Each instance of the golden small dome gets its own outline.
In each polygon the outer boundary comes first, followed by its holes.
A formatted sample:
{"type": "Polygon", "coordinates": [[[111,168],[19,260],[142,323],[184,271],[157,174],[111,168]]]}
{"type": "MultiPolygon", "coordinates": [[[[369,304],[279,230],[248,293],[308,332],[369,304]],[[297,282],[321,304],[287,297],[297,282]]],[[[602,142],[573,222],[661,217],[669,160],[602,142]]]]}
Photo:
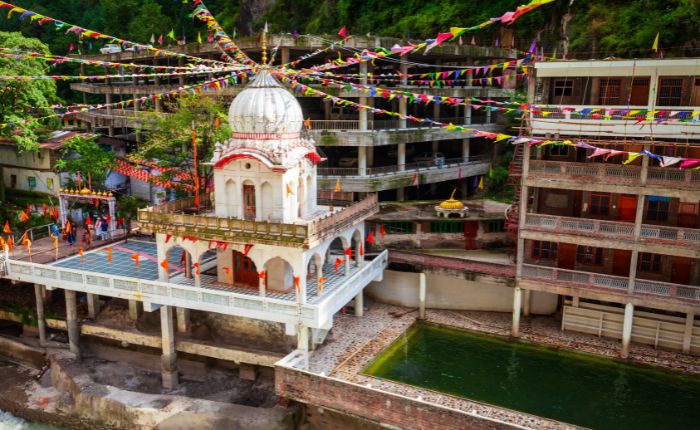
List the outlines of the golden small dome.
{"type": "Polygon", "coordinates": [[[92,194],[91,190],[90,190],[86,187],[84,187],[81,191],[80,189],[80,194],[85,195],[92,194]]]}
{"type": "Polygon", "coordinates": [[[454,199],[455,190],[452,194],[450,198],[444,201],[439,204],[439,207],[443,209],[463,209],[464,205],[461,201],[454,199]]]}

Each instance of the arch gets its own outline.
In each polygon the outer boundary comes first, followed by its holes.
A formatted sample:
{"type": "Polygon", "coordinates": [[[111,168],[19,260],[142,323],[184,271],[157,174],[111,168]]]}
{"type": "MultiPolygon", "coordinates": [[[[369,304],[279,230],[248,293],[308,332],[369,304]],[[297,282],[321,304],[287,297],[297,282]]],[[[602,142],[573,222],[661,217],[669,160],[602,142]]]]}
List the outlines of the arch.
{"type": "Polygon", "coordinates": [[[262,183],[260,190],[260,194],[261,198],[260,205],[261,218],[264,220],[270,221],[276,218],[273,213],[274,209],[272,185],[267,181],[262,183]]]}
{"type": "Polygon", "coordinates": [[[281,257],[275,257],[270,259],[265,263],[266,281],[266,287],[268,291],[288,292],[294,286],[293,271],[291,264],[281,257]]]}
{"type": "Polygon", "coordinates": [[[241,203],[243,207],[243,218],[247,220],[255,220],[257,215],[256,188],[254,182],[248,179],[242,183],[241,203]]]}
{"type": "Polygon", "coordinates": [[[168,271],[170,277],[181,275],[191,278],[193,273],[191,269],[194,261],[192,252],[187,248],[177,244],[170,246],[166,245],[166,254],[168,262],[168,271]]]}
{"type": "Polygon", "coordinates": [[[226,212],[228,216],[237,216],[237,205],[239,200],[238,196],[237,187],[235,180],[229,177],[225,184],[225,192],[226,212]]]}
{"type": "Polygon", "coordinates": [[[233,250],[234,251],[230,251],[232,255],[232,272],[233,282],[237,287],[252,288],[258,288],[259,282],[258,272],[255,263],[241,252],[233,250]]]}

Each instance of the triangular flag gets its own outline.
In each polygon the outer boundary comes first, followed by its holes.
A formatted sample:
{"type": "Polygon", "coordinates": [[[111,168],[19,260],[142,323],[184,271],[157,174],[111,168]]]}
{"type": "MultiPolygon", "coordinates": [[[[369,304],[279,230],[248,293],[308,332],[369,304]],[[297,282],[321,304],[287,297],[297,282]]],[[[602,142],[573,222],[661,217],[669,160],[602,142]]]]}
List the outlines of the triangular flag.
{"type": "Polygon", "coordinates": [[[167,272],[169,269],[169,265],[168,260],[166,257],[160,264],[161,267],[167,272]]]}
{"type": "Polygon", "coordinates": [[[657,31],[657,34],[655,38],[652,46],[652,50],[655,52],[658,52],[659,37],[659,33],[657,31]]]}
{"type": "Polygon", "coordinates": [[[334,192],[341,192],[341,185],[339,179],[337,179],[336,182],[334,190],[334,192]]]}
{"type": "Polygon", "coordinates": [[[304,124],[307,130],[311,130],[311,120],[312,119],[308,118],[304,120],[304,124]]]}
{"type": "Polygon", "coordinates": [[[250,251],[253,247],[255,245],[251,244],[245,244],[244,247],[244,251],[243,255],[246,256],[248,255],[250,251]]]}
{"type": "Polygon", "coordinates": [[[159,45],[162,45],[163,43],[163,36],[162,34],[158,37],[158,41],[157,39],[159,45]]]}
{"type": "Polygon", "coordinates": [[[131,255],[131,259],[134,260],[137,270],[137,271],[140,270],[140,254],[136,253],[135,253],[131,255]]]}
{"type": "Polygon", "coordinates": [[[483,176],[481,176],[479,181],[478,188],[481,190],[485,189],[484,188],[484,181],[483,176]]]}
{"type": "Polygon", "coordinates": [[[347,31],[346,26],[344,26],[339,30],[338,34],[341,38],[345,39],[347,36],[347,31]]]}
{"type": "Polygon", "coordinates": [[[23,209],[21,212],[21,220],[22,222],[26,222],[30,219],[29,218],[27,214],[23,209]]]}
{"type": "Polygon", "coordinates": [[[286,190],[286,194],[287,196],[294,195],[294,193],[292,189],[288,183],[285,184],[286,190]]]}
{"type": "Polygon", "coordinates": [[[300,289],[300,276],[298,275],[294,276],[293,275],[293,280],[297,294],[300,294],[301,290],[300,289]]]}
{"type": "Polygon", "coordinates": [[[110,263],[112,263],[113,259],[113,251],[111,247],[108,247],[104,249],[107,250],[107,261],[110,263]]]}
{"type": "Polygon", "coordinates": [[[83,248],[79,248],[79,250],[78,252],[81,257],[81,263],[83,264],[85,263],[85,259],[84,252],[83,248]]]}
{"type": "Polygon", "coordinates": [[[174,29],[171,29],[171,30],[167,35],[170,39],[175,40],[176,40],[175,34],[174,33],[174,29]]]}
{"type": "Polygon", "coordinates": [[[384,225],[382,224],[380,224],[380,234],[383,239],[386,234],[386,231],[384,225]]]}
{"type": "Polygon", "coordinates": [[[149,41],[150,41],[151,44],[154,44],[155,42],[155,36],[153,32],[152,35],[149,41]]]}
{"type": "Polygon", "coordinates": [[[201,32],[198,32],[197,36],[198,36],[197,38],[198,44],[202,45],[202,39],[201,32]]]}
{"type": "Polygon", "coordinates": [[[370,231],[365,241],[371,245],[375,244],[374,243],[374,231],[370,231]]]}
{"type": "Polygon", "coordinates": [[[642,155],[642,154],[634,152],[630,152],[629,151],[627,160],[623,162],[624,165],[628,164],[632,162],[636,159],[642,155]]]}
{"type": "Polygon", "coordinates": [[[10,223],[9,225],[9,220],[6,220],[3,230],[4,233],[10,234],[11,232],[10,223]]]}

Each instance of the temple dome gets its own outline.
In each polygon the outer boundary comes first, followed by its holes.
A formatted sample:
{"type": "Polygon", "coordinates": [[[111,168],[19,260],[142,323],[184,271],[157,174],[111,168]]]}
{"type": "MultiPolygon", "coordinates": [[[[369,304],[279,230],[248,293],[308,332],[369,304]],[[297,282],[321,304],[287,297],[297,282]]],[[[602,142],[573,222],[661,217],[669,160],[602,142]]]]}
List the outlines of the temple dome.
{"type": "Polygon", "coordinates": [[[287,90],[272,76],[266,71],[260,71],[241,93],[236,96],[229,108],[229,123],[234,137],[237,133],[276,134],[301,133],[304,119],[301,107],[295,96],[287,90]]]}

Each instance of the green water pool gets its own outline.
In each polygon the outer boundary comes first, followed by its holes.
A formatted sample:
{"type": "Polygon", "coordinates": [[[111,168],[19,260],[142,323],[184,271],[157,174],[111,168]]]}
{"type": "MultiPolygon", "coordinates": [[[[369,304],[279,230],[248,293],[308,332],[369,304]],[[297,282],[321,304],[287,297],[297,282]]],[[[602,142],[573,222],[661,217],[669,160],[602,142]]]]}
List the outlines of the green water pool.
{"type": "Polygon", "coordinates": [[[417,322],[363,371],[369,375],[426,388],[474,400],[596,429],[671,429],[676,430],[700,428],[700,377],[623,363],[610,359],[528,344],[462,330],[417,322]]]}

